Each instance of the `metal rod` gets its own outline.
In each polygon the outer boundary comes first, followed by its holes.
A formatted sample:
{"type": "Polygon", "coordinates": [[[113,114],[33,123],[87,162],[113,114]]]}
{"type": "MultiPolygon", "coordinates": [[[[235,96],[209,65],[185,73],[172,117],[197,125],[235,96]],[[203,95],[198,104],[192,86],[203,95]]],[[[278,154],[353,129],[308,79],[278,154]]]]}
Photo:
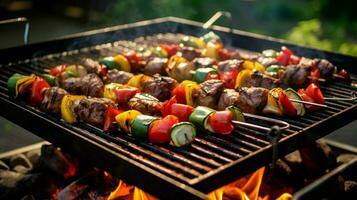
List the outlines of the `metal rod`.
{"type": "Polygon", "coordinates": [[[25,23],[24,34],[23,38],[25,46],[26,45],[29,43],[29,32],[30,24],[27,18],[25,17],[18,17],[20,18],[15,18],[11,19],[3,20],[0,21],[0,25],[2,25],[14,23],[25,23]]]}
{"type": "Polygon", "coordinates": [[[244,116],[246,117],[258,119],[262,121],[268,122],[277,125],[275,124],[279,125],[280,129],[280,130],[284,130],[289,128],[290,126],[290,124],[284,121],[280,120],[267,117],[251,114],[247,113],[243,113],[244,116]]]}
{"type": "Polygon", "coordinates": [[[223,16],[225,16],[228,20],[230,24],[230,32],[233,33],[233,29],[232,16],[230,12],[226,11],[220,11],[216,12],[206,23],[204,23],[202,27],[205,29],[207,29],[211,28],[211,27],[217,20],[223,16]]]}
{"type": "Polygon", "coordinates": [[[339,101],[353,101],[357,100],[357,97],[346,98],[332,97],[325,97],[324,100],[339,101]]]}
{"type": "Polygon", "coordinates": [[[232,119],[232,123],[235,124],[250,128],[263,130],[264,131],[268,132],[272,129],[266,127],[250,123],[244,122],[233,120],[232,119]]]}
{"type": "Polygon", "coordinates": [[[304,101],[293,99],[289,99],[290,101],[298,103],[306,104],[320,107],[328,108],[328,106],[323,104],[314,103],[312,102],[304,101]]]}

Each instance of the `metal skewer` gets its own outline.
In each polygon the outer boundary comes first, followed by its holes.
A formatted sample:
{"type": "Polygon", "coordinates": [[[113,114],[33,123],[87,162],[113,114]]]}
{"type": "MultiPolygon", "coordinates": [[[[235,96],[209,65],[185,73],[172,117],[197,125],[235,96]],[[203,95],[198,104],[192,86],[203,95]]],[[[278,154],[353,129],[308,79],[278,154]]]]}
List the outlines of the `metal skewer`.
{"type": "Polygon", "coordinates": [[[298,103],[306,104],[320,107],[328,108],[328,106],[323,104],[316,103],[305,101],[293,99],[289,99],[290,101],[298,103]]]}
{"type": "MultiPolygon", "coordinates": [[[[247,117],[256,119],[274,124],[275,125],[279,125],[279,130],[281,131],[289,128],[290,126],[290,124],[284,121],[270,118],[252,114],[247,113],[243,113],[244,117],[247,117]]],[[[271,127],[266,127],[258,125],[240,121],[232,120],[232,123],[238,125],[254,129],[258,129],[262,130],[266,132],[270,132],[272,130],[271,127]]]]}

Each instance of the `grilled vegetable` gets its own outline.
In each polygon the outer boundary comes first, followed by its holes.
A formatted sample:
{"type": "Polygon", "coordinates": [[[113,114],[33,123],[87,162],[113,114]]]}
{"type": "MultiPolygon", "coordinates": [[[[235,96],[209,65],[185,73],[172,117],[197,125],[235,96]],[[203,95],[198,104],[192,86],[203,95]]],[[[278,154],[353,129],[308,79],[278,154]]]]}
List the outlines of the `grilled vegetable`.
{"type": "Polygon", "coordinates": [[[186,104],[186,100],[185,87],[181,84],[180,84],[174,88],[171,93],[171,97],[175,97],[178,103],[185,104],[186,104]]]}
{"type": "Polygon", "coordinates": [[[295,108],[287,95],[284,91],[281,91],[279,94],[279,104],[281,107],[285,115],[293,117],[297,115],[297,110],[295,108]]]}
{"type": "Polygon", "coordinates": [[[133,121],[131,124],[131,131],[132,135],[141,138],[147,138],[148,136],[148,135],[150,124],[157,120],[159,120],[159,118],[147,115],[138,115],[133,121]]]}
{"type": "MultiPolygon", "coordinates": [[[[289,99],[299,100],[302,101],[302,99],[298,93],[294,90],[291,88],[289,88],[285,90],[286,95],[290,98],[289,99]]],[[[292,104],[296,110],[297,111],[297,115],[300,116],[304,116],[305,114],[305,109],[303,104],[302,103],[292,102],[292,104]]]]}
{"type": "Polygon", "coordinates": [[[244,122],[245,120],[244,116],[242,112],[238,107],[234,106],[230,106],[225,109],[229,111],[232,113],[232,120],[244,122]]]}
{"type": "Polygon", "coordinates": [[[104,97],[110,99],[114,101],[116,101],[117,97],[114,91],[115,90],[118,88],[120,88],[125,87],[121,84],[115,83],[109,83],[104,86],[104,90],[103,95],[104,97]]]}
{"type": "Polygon", "coordinates": [[[280,116],[284,115],[279,105],[278,98],[281,91],[281,90],[276,88],[269,91],[267,99],[267,102],[262,112],[265,114],[274,114],[280,116]]]}
{"type": "Polygon", "coordinates": [[[116,120],[120,129],[128,133],[131,133],[131,125],[134,120],[138,115],[142,115],[142,113],[136,110],[130,110],[123,112],[115,116],[115,120],[116,120]]]}
{"type": "Polygon", "coordinates": [[[25,93],[28,92],[28,88],[29,89],[36,78],[36,76],[34,75],[26,76],[16,73],[10,77],[7,82],[7,87],[9,92],[11,96],[17,97],[20,96],[25,93]]]}
{"type": "Polygon", "coordinates": [[[123,112],[124,111],[119,110],[116,108],[112,106],[108,106],[105,114],[104,125],[103,129],[104,131],[108,131],[110,128],[112,124],[115,120],[115,117],[119,114],[123,112]]]}
{"type": "Polygon", "coordinates": [[[243,87],[245,82],[249,79],[250,79],[251,75],[252,75],[252,71],[247,69],[243,69],[245,70],[240,71],[237,76],[235,84],[235,89],[237,89],[243,87]]]}
{"type": "Polygon", "coordinates": [[[180,121],[179,120],[176,116],[172,115],[168,115],[163,118],[164,119],[157,120],[152,122],[149,129],[148,138],[150,142],[155,143],[166,143],[170,141],[170,136],[171,130],[173,125],[178,123],[180,121]]]}
{"type": "Polygon", "coordinates": [[[152,52],[156,55],[161,58],[167,58],[168,56],[168,54],[165,49],[159,46],[158,46],[154,48],[153,48],[152,52]]]}
{"type": "Polygon", "coordinates": [[[275,58],[277,56],[277,52],[275,50],[271,49],[268,49],[263,51],[262,50],[262,54],[265,56],[263,57],[275,58]]]}
{"type": "Polygon", "coordinates": [[[49,74],[56,77],[60,76],[64,70],[65,70],[67,65],[63,64],[61,65],[55,66],[51,68],[49,74]]]}
{"type": "Polygon", "coordinates": [[[47,82],[47,81],[40,77],[36,77],[35,81],[33,82],[31,91],[30,104],[33,105],[40,105],[44,98],[44,94],[43,94],[45,90],[49,88],[50,86],[47,82]]]}
{"type": "Polygon", "coordinates": [[[166,51],[168,56],[169,57],[170,57],[176,54],[179,49],[179,46],[174,44],[168,45],[170,44],[159,44],[159,48],[160,47],[166,51]]]}
{"type": "Polygon", "coordinates": [[[189,72],[195,69],[192,63],[188,62],[185,58],[178,56],[175,55],[171,57],[168,62],[167,67],[165,70],[169,76],[175,79],[179,82],[186,80],[191,80],[192,78],[192,74],[189,72]]]}
{"type": "Polygon", "coordinates": [[[218,35],[211,31],[210,32],[204,35],[199,39],[203,40],[206,43],[213,41],[212,42],[222,43],[221,39],[218,35]]]}
{"type": "Polygon", "coordinates": [[[41,77],[49,83],[49,85],[53,86],[58,85],[57,82],[57,81],[56,77],[49,74],[41,74],[41,77]]]}
{"type": "Polygon", "coordinates": [[[186,121],[189,121],[189,117],[193,111],[193,107],[183,104],[178,104],[175,96],[168,101],[164,103],[161,110],[162,116],[172,115],[177,116],[180,122],[186,121]]]}
{"type": "Polygon", "coordinates": [[[197,106],[199,107],[196,107],[189,117],[189,121],[198,127],[202,128],[203,129],[209,128],[210,127],[205,127],[206,122],[208,119],[209,115],[215,111],[215,110],[212,109],[207,107],[201,106],[197,106]]]}
{"type": "Polygon", "coordinates": [[[231,70],[233,71],[230,71],[224,72],[220,74],[220,80],[224,81],[226,88],[231,89],[233,89],[235,86],[236,81],[238,73],[238,70],[234,69],[231,70]]]}
{"type": "Polygon", "coordinates": [[[82,77],[86,75],[87,74],[87,70],[81,65],[68,65],[62,73],[62,75],[61,73],[62,79],[70,77],[82,77]]]}
{"type": "Polygon", "coordinates": [[[85,96],[73,95],[65,95],[62,100],[61,105],[61,113],[63,120],[69,123],[73,123],[77,121],[77,119],[76,121],[77,116],[74,111],[73,107],[75,103],[75,101],[80,100],[86,98],[85,96]]]}
{"type": "Polygon", "coordinates": [[[180,42],[181,45],[194,47],[195,48],[204,48],[206,46],[205,42],[201,39],[196,37],[190,36],[186,36],[182,38],[180,42]]]}
{"type": "Polygon", "coordinates": [[[316,84],[312,83],[306,88],[306,94],[311,97],[314,101],[315,103],[324,104],[324,97],[320,89],[316,84]]]}
{"type": "Polygon", "coordinates": [[[127,84],[127,85],[138,88],[140,89],[145,81],[152,79],[152,77],[142,74],[137,74],[139,75],[134,75],[134,76],[130,78],[127,84]]]}
{"type": "Polygon", "coordinates": [[[218,59],[219,57],[219,52],[222,48],[223,50],[223,45],[221,43],[213,42],[215,41],[211,41],[207,43],[205,48],[203,49],[202,54],[203,56],[215,59],[218,59]]]}
{"type": "Polygon", "coordinates": [[[171,129],[171,131],[170,136],[172,141],[175,146],[180,147],[185,146],[191,144],[196,136],[196,130],[193,124],[189,122],[182,122],[174,125],[171,129]]]}
{"type": "Polygon", "coordinates": [[[105,57],[99,60],[99,63],[105,65],[109,70],[114,69],[122,70],[125,71],[130,72],[131,68],[130,64],[125,56],[121,55],[118,55],[114,57],[110,56],[111,57],[105,57]]]}
{"type": "Polygon", "coordinates": [[[234,128],[231,121],[232,121],[232,117],[233,113],[228,110],[224,110],[226,111],[217,111],[210,114],[208,118],[208,123],[210,127],[213,131],[214,132],[222,134],[227,134],[231,133],[234,128]]]}
{"type": "Polygon", "coordinates": [[[252,70],[256,70],[262,72],[266,71],[265,70],[265,67],[261,64],[260,63],[247,60],[245,60],[243,64],[243,68],[245,69],[252,70]]]}
{"type": "MultiPolygon", "coordinates": [[[[314,103],[314,102],[313,98],[307,95],[305,90],[304,89],[300,89],[299,88],[298,93],[304,101],[310,102],[314,103]]],[[[319,110],[320,108],[320,107],[307,104],[304,105],[306,109],[314,111],[312,110],[319,110]]]]}
{"type": "Polygon", "coordinates": [[[216,69],[212,68],[198,68],[195,72],[193,76],[192,80],[198,83],[201,83],[205,81],[205,80],[212,79],[213,75],[217,77],[218,77],[218,71],[216,69]]]}
{"type": "Polygon", "coordinates": [[[195,93],[197,93],[199,89],[200,88],[198,84],[192,81],[191,81],[186,80],[182,82],[182,84],[184,88],[186,104],[190,106],[195,106],[194,98],[193,98],[195,93]]]}
{"type": "Polygon", "coordinates": [[[140,62],[142,61],[142,56],[138,54],[134,51],[130,51],[126,53],[125,52],[124,56],[127,60],[130,65],[130,66],[131,67],[124,71],[130,72],[131,71],[133,72],[137,72],[139,71],[141,66],[140,62]],[[129,70],[130,70],[130,71],[126,71],[129,70]]]}

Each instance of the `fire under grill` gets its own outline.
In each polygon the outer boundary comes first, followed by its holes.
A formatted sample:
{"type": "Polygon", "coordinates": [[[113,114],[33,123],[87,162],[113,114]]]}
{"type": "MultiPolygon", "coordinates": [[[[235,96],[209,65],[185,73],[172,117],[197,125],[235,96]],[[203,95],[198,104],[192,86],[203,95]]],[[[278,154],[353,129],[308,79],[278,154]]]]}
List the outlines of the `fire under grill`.
{"type": "MultiPolygon", "coordinates": [[[[6,85],[7,79],[14,73],[26,74],[47,72],[50,67],[65,63],[77,63],[82,58],[89,57],[94,59],[144,47],[153,46],[159,43],[176,43],[184,35],[201,35],[204,31],[199,23],[173,18],[165,18],[86,33],[48,42],[9,49],[1,51],[0,70],[0,89],[1,115],[31,131],[43,138],[74,153],[115,174],[126,182],[136,185],[158,197],[167,198],[175,198],[182,197],[183,199],[204,198],[206,193],[226,184],[272,161],[273,156],[282,156],[297,149],[308,141],[315,140],[348,123],[355,120],[357,103],[350,101],[325,101],[329,108],[307,113],[304,117],[294,118],[272,117],[289,122],[290,128],[282,132],[282,137],[277,144],[272,144],[273,138],[265,133],[251,129],[240,127],[233,133],[229,135],[223,135],[204,133],[199,134],[191,146],[184,148],[178,148],[167,145],[153,145],[124,134],[110,135],[95,127],[84,123],[78,123],[70,125],[59,119],[27,105],[23,102],[9,98],[6,85]]],[[[278,41],[236,31],[232,33],[221,27],[216,27],[214,31],[223,38],[224,42],[232,47],[252,51],[260,51],[266,48],[276,48],[283,44],[278,41]]],[[[357,58],[286,44],[301,56],[327,58],[338,66],[344,66],[352,75],[357,71],[351,67],[357,64],[357,58]]],[[[325,96],[347,98],[357,91],[351,84],[336,80],[322,84],[321,88],[325,96]]],[[[267,126],[264,122],[255,122],[267,126]]]]}

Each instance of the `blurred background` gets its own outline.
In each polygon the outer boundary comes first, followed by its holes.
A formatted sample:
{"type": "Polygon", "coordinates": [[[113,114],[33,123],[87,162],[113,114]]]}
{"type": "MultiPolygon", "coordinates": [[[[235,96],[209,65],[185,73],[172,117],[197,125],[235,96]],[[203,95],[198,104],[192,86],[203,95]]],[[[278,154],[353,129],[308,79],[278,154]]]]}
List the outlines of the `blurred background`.
{"type": "MultiPolygon", "coordinates": [[[[174,16],[204,22],[210,18],[216,11],[221,10],[230,11],[234,17],[233,28],[285,39],[297,43],[350,55],[357,56],[357,1],[351,0],[298,0],[294,1],[280,0],[152,0],[55,0],[48,1],[44,0],[0,0],[0,20],[18,17],[27,17],[31,23],[30,32],[30,43],[47,40],[66,35],[110,26],[167,16],[174,16]]],[[[0,151],[40,140],[28,133],[24,138],[23,130],[0,117],[0,151]]],[[[23,24],[0,26],[0,48],[22,45],[23,24]]],[[[340,130],[340,140],[357,145],[357,141],[351,140],[351,132],[355,132],[357,126],[355,122],[354,125],[340,130]]],[[[229,25],[222,20],[217,24],[225,26],[229,25]]]]}

